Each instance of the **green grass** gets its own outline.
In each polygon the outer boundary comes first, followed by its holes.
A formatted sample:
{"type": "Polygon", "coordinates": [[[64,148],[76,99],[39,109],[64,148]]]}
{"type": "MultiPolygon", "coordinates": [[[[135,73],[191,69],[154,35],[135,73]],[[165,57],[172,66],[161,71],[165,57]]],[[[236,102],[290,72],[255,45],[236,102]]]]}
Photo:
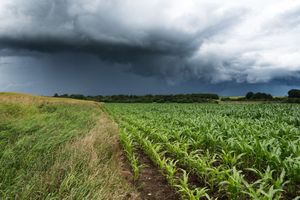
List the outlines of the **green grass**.
{"type": "Polygon", "coordinates": [[[23,96],[15,97],[15,94],[3,94],[0,98],[0,129],[0,199],[111,199],[122,199],[130,190],[127,184],[121,177],[116,157],[116,135],[107,124],[100,109],[99,104],[87,102],[77,102],[66,100],[62,100],[23,96]],[[7,97],[16,99],[13,103],[8,103],[7,97]]]}
{"type": "Polygon", "coordinates": [[[52,105],[26,106],[19,104],[0,104],[0,141],[0,176],[1,184],[0,186],[1,196],[6,197],[12,197],[16,195],[21,198],[25,198],[32,195],[37,197],[46,193],[45,188],[43,188],[42,177],[47,170],[53,165],[56,159],[55,152],[59,152],[59,148],[64,144],[73,138],[80,135],[85,134],[95,125],[97,116],[99,116],[99,112],[94,107],[83,107],[79,105],[68,105],[64,104],[58,105],[52,105]],[[37,193],[33,194],[35,190],[37,193]]]}

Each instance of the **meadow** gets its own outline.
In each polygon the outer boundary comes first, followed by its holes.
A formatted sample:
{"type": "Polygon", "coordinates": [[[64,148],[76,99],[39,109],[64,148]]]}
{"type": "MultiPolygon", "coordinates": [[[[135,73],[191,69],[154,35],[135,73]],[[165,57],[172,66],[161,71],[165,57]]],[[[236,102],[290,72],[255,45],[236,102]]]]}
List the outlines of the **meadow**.
{"type": "Polygon", "coordinates": [[[141,150],[160,169],[160,173],[166,177],[169,185],[176,189],[183,199],[258,199],[262,200],[281,199],[300,199],[300,106],[287,104],[156,104],[105,104],[104,108],[119,125],[120,133],[120,139],[131,167],[135,180],[139,179],[140,170],[144,167],[139,164],[141,150]]]}
{"type": "Polygon", "coordinates": [[[0,93],[0,199],[122,199],[132,191],[126,180],[122,178],[121,172],[117,158],[119,153],[117,144],[118,136],[117,128],[112,125],[105,113],[101,111],[99,103],[66,99],[39,97],[9,93],[0,93]]]}

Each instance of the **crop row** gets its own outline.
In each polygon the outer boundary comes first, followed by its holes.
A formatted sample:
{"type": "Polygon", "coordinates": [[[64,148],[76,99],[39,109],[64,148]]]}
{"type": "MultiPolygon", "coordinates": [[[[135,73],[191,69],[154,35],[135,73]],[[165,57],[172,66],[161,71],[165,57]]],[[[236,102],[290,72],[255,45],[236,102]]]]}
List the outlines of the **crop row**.
{"type": "Polygon", "coordinates": [[[298,120],[299,114],[299,107],[295,106],[290,109],[289,105],[203,105],[187,104],[183,105],[177,104],[162,105],[158,104],[138,104],[134,105],[120,104],[110,104],[105,107],[119,124],[122,132],[126,132],[131,141],[136,143],[162,171],[166,176],[169,183],[179,190],[184,197],[190,199],[203,197],[210,198],[249,199],[292,199],[299,195],[300,171],[300,136],[298,120]],[[188,182],[187,173],[197,177],[198,182],[196,186],[188,182]]]}

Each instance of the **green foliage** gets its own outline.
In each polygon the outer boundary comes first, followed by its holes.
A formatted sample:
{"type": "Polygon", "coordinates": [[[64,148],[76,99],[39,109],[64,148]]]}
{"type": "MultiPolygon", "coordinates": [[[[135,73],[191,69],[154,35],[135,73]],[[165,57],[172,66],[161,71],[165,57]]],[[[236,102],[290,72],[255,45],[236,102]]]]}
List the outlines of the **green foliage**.
{"type": "Polygon", "coordinates": [[[125,152],[126,156],[130,163],[132,169],[134,182],[138,180],[140,171],[141,165],[139,165],[138,159],[135,153],[134,152],[134,148],[133,139],[131,138],[129,133],[127,133],[126,129],[125,129],[121,131],[120,136],[120,140],[125,152]]]}
{"type": "Polygon", "coordinates": [[[120,95],[104,96],[98,95],[100,96],[86,96],[78,94],[70,94],[72,95],[65,94],[60,96],[57,94],[55,94],[54,97],[60,97],[78,99],[85,100],[89,100],[101,102],[120,103],[202,103],[213,102],[213,100],[218,100],[219,96],[216,94],[186,94],[166,95],[145,95],[141,96],[133,95],[120,95]]]}
{"type": "MultiPolygon", "coordinates": [[[[78,176],[69,174],[65,174],[60,171],[55,172],[60,174],[52,174],[48,181],[56,179],[57,183],[53,183],[47,186],[48,183],[42,183],[48,170],[52,169],[59,158],[68,158],[73,155],[64,154],[58,155],[58,153],[65,144],[78,136],[85,135],[95,124],[96,120],[99,115],[99,109],[95,106],[87,106],[72,104],[51,104],[33,105],[11,104],[0,104],[0,199],[37,199],[52,198],[64,195],[59,192],[66,193],[66,188],[75,187],[78,176]]],[[[81,160],[74,168],[84,168],[84,160],[81,160]]]]}
{"type": "Polygon", "coordinates": [[[287,103],[295,103],[300,104],[300,98],[288,98],[284,101],[287,103]]]}
{"type": "Polygon", "coordinates": [[[248,92],[245,97],[246,99],[251,100],[272,100],[273,98],[271,94],[269,94],[258,92],[259,93],[248,92]]]}
{"type": "Polygon", "coordinates": [[[288,97],[291,98],[300,98],[300,90],[296,89],[291,89],[293,90],[289,90],[288,93],[288,97]]]}
{"type": "Polygon", "coordinates": [[[245,97],[247,99],[252,99],[254,95],[254,93],[252,92],[248,92],[245,97]]]}
{"type": "Polygon", "coordinates": [[[178,187],[180,192],[183,194],[183,198],[185,199],[194,200],[198,200],[201,198],[205,197],[208,199],[210,199],[209,195],[207,193],[208,190],[205,188],[197,188],[191,189],[189,186],[189,180],[187,172],[185,170],[181,170],[183,171],[183,175],[181,180],[180,178],[180,184],[176,185],[176,187],[178,187]]]}
{"type": "Polygon", "coordinates": [[[234,105],[224,104],[105,104],[105,109],[119,124],[121,128],[125,128],[130,132],[131,137],[160,169],[170,184],[176,187],[184,199],[195,199],[204,198],[209,199],[219,193],[220,199],[224,197],[231,199],[284,199],[295,198],[300,195],[299,187],[300,179],[300,141],[299,137],[300,129],[300,109],[299,105],[285,104],[238,104],[234,105]],[[188,174],[193,174],[201,184],[201,187],[196,187],[190,181],[188,174]]]}

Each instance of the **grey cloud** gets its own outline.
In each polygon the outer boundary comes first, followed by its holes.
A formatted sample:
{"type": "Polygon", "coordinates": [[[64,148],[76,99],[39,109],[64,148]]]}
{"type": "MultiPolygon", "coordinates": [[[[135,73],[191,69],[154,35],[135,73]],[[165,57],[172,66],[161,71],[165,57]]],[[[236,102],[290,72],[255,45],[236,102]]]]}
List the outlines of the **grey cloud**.
{"type": "Polygon", "coordinates": [[[173,1],[117,0],[100,0],[96,1],[76,0],[9,0],[4,0],[0,5],[0,51],[15,51],[16,55],[34,56],[35,53],[50,54],[58,54],[64,52],[73,53],[75,58],[79,54],[88,54],[96,56],[107,65],[118,66],[126,73],[131,73],[147,77],[157,77],[171,84],[194,79],[216,84],[223,82],[252,83],[262,83],[294,76],[300,71],[300,64],[299,59],[300,53],[296,44],[299,40],[300,29],[297,29],[299,8],[295,6],[293,1],[286,1],[283,12],[277,9],[282,3],[278,1],[248,1],[243,3],[237,0],[226,3],[220,0],[187,2],[177,0],[173,1]],[[278,24],[287,24],[285,28],[278,28],[278,24]],[[267,16],[274,15],[273,19],[267,16]],[[264,8],[269,9],[264,13],[264,8]]]}

